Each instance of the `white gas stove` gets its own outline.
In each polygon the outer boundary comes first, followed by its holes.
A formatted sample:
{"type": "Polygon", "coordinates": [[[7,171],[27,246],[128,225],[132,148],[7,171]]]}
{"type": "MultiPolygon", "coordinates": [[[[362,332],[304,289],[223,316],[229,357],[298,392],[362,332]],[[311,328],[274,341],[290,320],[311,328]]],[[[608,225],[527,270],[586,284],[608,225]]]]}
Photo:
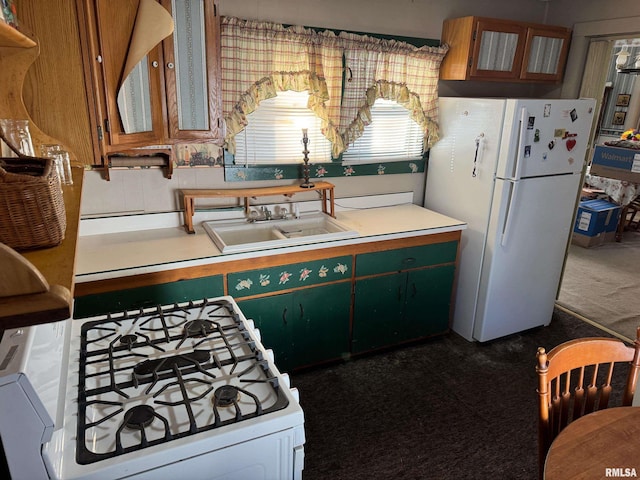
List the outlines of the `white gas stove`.
{"type": "Polygon", "coordinates": [[[106,479],[132,478],[247,479],[301,479],[304,459],[304,420],[296,389],[290,388],[288,376],[277,371],[271,352],[264,349],[252,321],[245,318],[232,297],[222,297],[147,309],[115,313],[83,320],[71,320],[4,332],[0,346],[0,432],[13,479],[59,478],[106,479]]]}

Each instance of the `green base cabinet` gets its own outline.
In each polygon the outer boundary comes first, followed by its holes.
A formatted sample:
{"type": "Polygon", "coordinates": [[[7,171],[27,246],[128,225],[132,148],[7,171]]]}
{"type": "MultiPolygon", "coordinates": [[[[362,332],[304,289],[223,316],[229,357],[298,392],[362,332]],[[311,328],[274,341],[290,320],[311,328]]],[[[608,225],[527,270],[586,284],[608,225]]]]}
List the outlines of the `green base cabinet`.
{"type": "Polygon", "coordinates": [[[354,290],[352,353],[359,353],[437,334],[446,333],[449,329],[450,309],[458,242],[441,243],[358,255],[356,259],[356,278],[354,290]]]}
{"type": "Polygon", "coordinates": [[[213,276],[134,288],[98,294],[88,295],[75,298],[73,319],[85,318],[127,310],[145,308],[169,304],[222,296],[224,292],[222,275],[213,276]]]}
{"type": "Polygon", "coordinates": [[[254,320],[256,327],[260,329],[263,344],[274,351],[276,365],[285,372],[295,368],[319,363],[348,356],[349,348],[349,326],[351,291],[351,282],[343,282],[334,284],[304,289],[278,295],[246,300],[238,300],[238,306],[246,317],[254,320]]]}
{"type": "Polygon", "coordinates": [[[451,265],[395,274],[380,276],[356,281],[352,347],[352,353],[359,353],[407,341],[445,332],[449,329],[449,312],[455,267],[451,265]]]}

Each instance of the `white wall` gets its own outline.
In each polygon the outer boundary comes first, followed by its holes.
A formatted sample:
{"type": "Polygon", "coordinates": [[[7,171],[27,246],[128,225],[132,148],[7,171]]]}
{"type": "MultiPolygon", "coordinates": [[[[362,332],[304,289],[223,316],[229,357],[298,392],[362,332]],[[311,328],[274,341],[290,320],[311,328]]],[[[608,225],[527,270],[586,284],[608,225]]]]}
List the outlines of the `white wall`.
{"type": "MultiPolygon", "coordinates": [[[[216,0],[221,15],[318,27],[436,39],[440,38],[443,19],[471,15],[503,18],[573,27],[578,22],[599,22],[595,30],[604,35],[607,29],[620,30],[619,24],[632,25],[624,28],[640,32],[640,22],[630,22],[628,16],[640,15],[640,2],[636,0],[516,0],[320,0],[216,0]],[[622,19],[606,23],[605,19],[622,19]]],[[[158,169],[112,171],[112,181],[105,182],[98,172],[86,171],[82,215],[94,215],[167,211],[180,209],[175,191],[180,188],[238,188],[239,182],[225,183],[222,168],[208,169],[175,169],[173,180],[166,180],[158,169]]],[[[441,81],[439,85],[440,96],[576,97],[579,88],[589,36],[594,33],[591,23],[578,24],[579,36],[573,38],[564,86],[514,84],[495,82],[465,82],[441,81]]],[[[382,177],[362,177],[327,179],[336,184],[336,196],[341,197],[370,194],[414,191],[414,203],[420,203],[423,195],[424,175],[390,175],[382,177]]],[[[268,182],[259,182],[262,187],[268,182]]]]}

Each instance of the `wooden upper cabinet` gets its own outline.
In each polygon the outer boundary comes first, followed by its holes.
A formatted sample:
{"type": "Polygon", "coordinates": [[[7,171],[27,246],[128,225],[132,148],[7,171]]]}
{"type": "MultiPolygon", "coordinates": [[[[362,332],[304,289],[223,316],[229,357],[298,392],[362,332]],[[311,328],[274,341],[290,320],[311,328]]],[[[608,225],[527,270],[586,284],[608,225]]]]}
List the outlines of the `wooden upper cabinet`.
{"type": "Polygon", "coordinates": [[[440,80],[479,80],[525,82],[559,82],[562,78],[567,55],[571,31],[567,28],[479,17],[464,17],[445,20],[442,33],[442,42],[448,44],[450,49],[440,67],[440,80]]]}
{"type": "Polygon", "coordinates": [[[173,16],[175,30],[144,57],[123,81],[123,75],[138,10],[139,0],[78,0],[79,20],[82,24],[89,90],[89,101],[94,107],[96,136],[102,156],[129,148],[172,144],[183,141],[206,141],[220,143],[222,139],[220,124],[221,110],[221,97],[219,93],[219,20],[213,0],[162,0],[158,2],[173,16]]]}
{"type": "Polygon", "coordinates": [[[174,34],[163,41],[165,79],[166,83],[169,137],[178,140],[212,140],[221,142],[223,137],[221,128],[222,108],[220,86],[220,18],[217,14],[213,0],[162,0],[162,4],[171,12],[174,19],[175,29],[174,34]]]}

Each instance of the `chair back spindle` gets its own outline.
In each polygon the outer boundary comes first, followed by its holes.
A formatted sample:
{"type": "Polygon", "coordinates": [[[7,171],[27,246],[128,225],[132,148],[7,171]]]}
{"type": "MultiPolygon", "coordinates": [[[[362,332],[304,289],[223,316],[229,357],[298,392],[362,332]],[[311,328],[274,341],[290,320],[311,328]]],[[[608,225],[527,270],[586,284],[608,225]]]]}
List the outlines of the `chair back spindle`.
{"type": "Polygon", "coordinates": [[[616,399],[616,405],[627,406],[632,404],[638,375],[640,371],[640,327],[638,327],[636,339],[632,348],[619,339],[596,337],[572,340],[557,346],[547,353],[543,347],[538,348],[536,371],[538,375],[539,445],[539,471],[542,478],[546,454],[553,440],[568,424],[584,415],[607,408],[612,400],[616,399]],[[615,368],[622,363],[629,366],[623,391],[614,392],[612,386],[615,368]]]}

